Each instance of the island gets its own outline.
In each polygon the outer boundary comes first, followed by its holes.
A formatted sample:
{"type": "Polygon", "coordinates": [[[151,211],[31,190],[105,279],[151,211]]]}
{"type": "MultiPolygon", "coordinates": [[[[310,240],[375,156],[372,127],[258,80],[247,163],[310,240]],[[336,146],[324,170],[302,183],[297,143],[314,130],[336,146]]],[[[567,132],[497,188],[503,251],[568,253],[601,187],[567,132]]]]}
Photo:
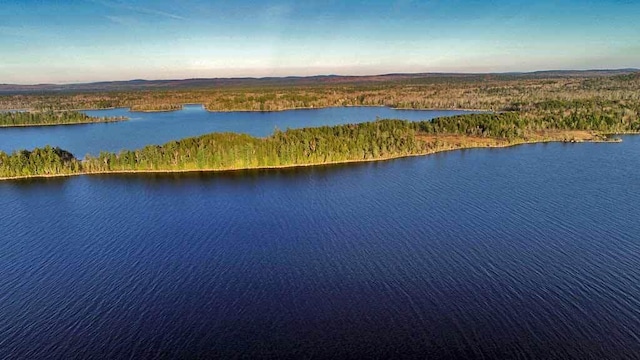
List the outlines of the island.
{"type": "Polygon", "coordinates": [[[50,111],[16,111],[0,112],[0,127],[22,127],[45,126],[70,125],[117,122],[129,120],[127,117],[93,117],[77,111],[50,111]]]}

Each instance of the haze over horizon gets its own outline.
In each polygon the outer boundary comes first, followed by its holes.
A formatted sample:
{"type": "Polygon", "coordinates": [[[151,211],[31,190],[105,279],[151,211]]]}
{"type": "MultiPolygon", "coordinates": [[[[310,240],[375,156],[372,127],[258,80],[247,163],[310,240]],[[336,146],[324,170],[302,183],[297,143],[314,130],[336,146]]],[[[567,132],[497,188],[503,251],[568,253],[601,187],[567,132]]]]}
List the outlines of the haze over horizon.
{"type": "Polygon", "coordinates": [[[5,0],[0,10],[3,20],[0,30],[0,83],[28,84],[47,83],[78,83],[119,80],[289,76],[309,76],[322,74],[353,75],[428,72],[520,72],[563,69],[607,69],[640,67],[640,25],[635,18],[640,11],[640,2],[624,0],[588,1],[488,1],[465,0],[443,1],[311,1],[300,4],[292,1],[255,2],[243,0],[230,4],[220,1],[189,0],[167,1],[70,0],[63,4],[29,0],[5,0]]]}

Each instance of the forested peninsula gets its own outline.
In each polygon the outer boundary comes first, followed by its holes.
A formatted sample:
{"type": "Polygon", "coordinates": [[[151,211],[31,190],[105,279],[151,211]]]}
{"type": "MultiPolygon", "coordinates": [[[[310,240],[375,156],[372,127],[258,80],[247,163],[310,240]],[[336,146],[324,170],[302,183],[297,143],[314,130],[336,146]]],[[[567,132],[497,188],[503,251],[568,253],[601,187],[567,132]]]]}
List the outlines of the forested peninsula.
{"type": "Polygon", "coordinates": [[[71,125],[116,122],[128,120],[126,117],[92,117],[77,111],[55,111],[50,110],[46,111],[30,112],[22,111],[0,112],[0,127],[15,127],[38,126],[71,125]]]}
{"type": "Polygon", "coordinates": [[[81,161],[63,149],[48,147],[31,151],[16,151],[10,155],[0,152],[0,178],[5,179],[95,174],[141,172],[226,171],[244,169],[277,168],[381,160],[410,156],[424,155],[442,151],[482,147],[502,147],[528,143],[556,141],[572,142],[593,141],[608,141],[607,133],[640,131],[640,121],[624,123],[610,117],[576,118],[571,116],[555,118],[530,118],[517,113],[501,113],[497,114],[475,114],[438,118],[431,121],[411,122],[400,120],[383,120],[367,123],[278,131],[268,138],[259,138],[233,133],[216,133],[170,142],[161,146],[147,146],[141,149],[116,153],[103,152],[98,156],[87,156],[81,161]]]}

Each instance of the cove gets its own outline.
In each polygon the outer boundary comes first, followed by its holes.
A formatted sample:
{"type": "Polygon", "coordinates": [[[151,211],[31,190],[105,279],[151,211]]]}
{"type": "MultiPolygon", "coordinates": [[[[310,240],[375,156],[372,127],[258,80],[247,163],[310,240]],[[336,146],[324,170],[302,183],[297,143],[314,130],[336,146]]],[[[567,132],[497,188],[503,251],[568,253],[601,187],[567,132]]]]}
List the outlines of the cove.
{"type": "Polygon", "coordinates": [[[378,118],[395,118],[414,121],[429,120],[438,117],[473,113],[469,111],[447,110],[399,110],[383,107],[346,107],[294,110],[275,112],[208,112],[200,105],[185,105],[182,110],[170,112],[132,112],[124,108],[117,109],[84,111],[87,115],[99,117],[112,117],[127,116],[127,122],[42,127],[5,128],[0,130],[0,151],[11,152],[15,150],[30,149],[47,145],[57,146],[69,151],[79,158],[87,154],[97,155],[101,151],[119,152],[120,150],[141,148],[147,145],[160,145],[170,141],[216,132],[246,133],[255,136],[264,137],[272,134],[275,129],[313,127],[374,121],[378,118]]]}

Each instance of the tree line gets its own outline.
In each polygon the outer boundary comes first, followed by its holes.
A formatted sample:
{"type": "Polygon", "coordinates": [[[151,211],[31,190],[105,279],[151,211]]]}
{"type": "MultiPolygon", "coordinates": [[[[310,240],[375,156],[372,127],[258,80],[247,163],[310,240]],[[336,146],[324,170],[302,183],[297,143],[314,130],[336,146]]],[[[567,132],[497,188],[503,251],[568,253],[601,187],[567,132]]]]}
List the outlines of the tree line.
{"type": "Polygon", "coordinates": [[[80,112],[74,111],[50,111],[39,112],[26,112],[20,111],[4,112],[0,112],[0,127],[27,126],[59,125],[78,124],[92,123],[113,122],[126,120],[126,117],[92,117],[80,112]]]}
{"type": "Polygon", "coordinates": [[[96,156],[87,156],[82,162],[63,149],[48,147],[31,151],[18,151],[8,154],[0,152],[0,177],[127,171],[154,171],[232,169],[330,163],[335,162],[369,160],[425,153],[439,149],[443,144],[439,143],[438,136],[451,135],[462,139],[475,137],[497,139],[508,142],[524,141],[534,132],[544,130],[587,130],[608,133],[640,131],[639,120],[624,121],[611,115],[595,114],[582,118],[569,111],[564,115],[553,116],[511,112],[488,114],[472,114],[438,118],[431,121],[413,122],[401,120],[383,120],[367,123],[286,130],[278,131],[266,138],[258,138],[236,133],[216,133],[174,141],[158,146],[150,145],[138,150],[127,150],[117,153],[103,152],[96,156]]]}
{"type": "Polygon", "coordinates": [[[219,87],[184,89],[167,89],[124,91],[78,92],[23,94],[0,96],[0,109],[62,110],[128,107],[135,111],[156,111],[178,110],[184,103],[202,103],[209,111],[272,111],[296,108],[314,108],[334,106],[387,106],[397,108],[426,109],[478,109],[500,111],[531,109],[550,101],[566,102],[579,101],[605,101],[632,104],[640,103],[640,76],[636,74],[619,76],[587,77],[532,77],[513,75],[492,75],[467,77],[435,76],[413,77],[407,80],[386,80],[382,78],[361,82],[252,87],[219,87]]]}
{"type": "Polygon", "coordinates": [[[70,153],[57,147],[46,146],[43,148],[37,148],[32,151],[25,150],[15,151],[10,155],[0,151],[0,177],[23,177],[49,175],[74,174],[82,172],[83,168],[82,163],[78,160],[70,153]]]}

